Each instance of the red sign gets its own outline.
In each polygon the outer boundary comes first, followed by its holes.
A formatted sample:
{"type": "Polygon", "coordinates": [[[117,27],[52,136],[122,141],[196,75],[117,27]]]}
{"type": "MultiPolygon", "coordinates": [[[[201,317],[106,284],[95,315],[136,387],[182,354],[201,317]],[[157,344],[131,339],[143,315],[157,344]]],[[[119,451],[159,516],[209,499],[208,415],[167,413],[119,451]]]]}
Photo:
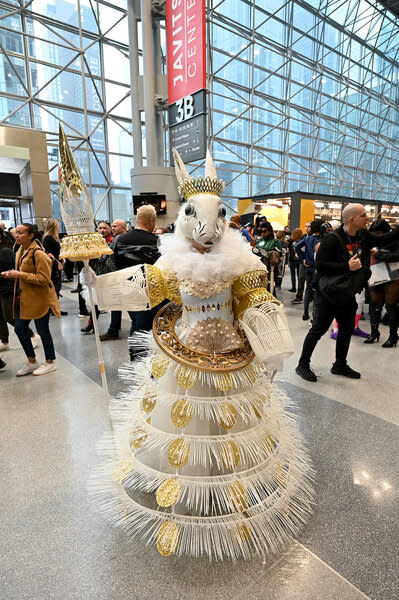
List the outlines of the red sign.
{"type": "Polygon", "coordinates": [[[166,0],[166,7],[168,88],[168,101],[169,105],[197,91],[206,87],[206,0],[166,0]]]}

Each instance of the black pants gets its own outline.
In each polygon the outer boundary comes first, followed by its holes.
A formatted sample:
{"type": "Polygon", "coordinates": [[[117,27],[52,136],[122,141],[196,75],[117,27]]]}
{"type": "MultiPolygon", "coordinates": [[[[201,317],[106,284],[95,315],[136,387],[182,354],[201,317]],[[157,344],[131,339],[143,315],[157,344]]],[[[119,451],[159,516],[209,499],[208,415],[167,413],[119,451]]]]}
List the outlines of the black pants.
{"type": "Polygon", "coordinates": [[[319,340],[327,331],[330,327],[332,320],[336,318],[338,325],[338,334],[336,342],[336,355],[335,366],[346,366],[346,360],[352,334],[355,327],[355,318],[357,306],[355,298],[348,304],[343,307],[337,307],[329,302],[317,291],[314,291],[314,296],[313,319],[312,326],[307,335],[304,341],[301,356],[299,360],[299,365],[304,366],[309,366],[312,354],[319,340]]]}

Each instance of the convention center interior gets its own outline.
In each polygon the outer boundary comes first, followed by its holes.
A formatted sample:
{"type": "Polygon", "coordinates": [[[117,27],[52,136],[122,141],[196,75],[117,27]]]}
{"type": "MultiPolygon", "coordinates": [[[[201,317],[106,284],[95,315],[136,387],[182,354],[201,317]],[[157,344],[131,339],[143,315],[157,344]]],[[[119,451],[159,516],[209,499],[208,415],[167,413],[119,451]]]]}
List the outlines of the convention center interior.
{"type": "Polygon", "coordinates": [[[399,0],[0,0],[0,538],[0,599],[11,600],[399,600],[399,0]]]}

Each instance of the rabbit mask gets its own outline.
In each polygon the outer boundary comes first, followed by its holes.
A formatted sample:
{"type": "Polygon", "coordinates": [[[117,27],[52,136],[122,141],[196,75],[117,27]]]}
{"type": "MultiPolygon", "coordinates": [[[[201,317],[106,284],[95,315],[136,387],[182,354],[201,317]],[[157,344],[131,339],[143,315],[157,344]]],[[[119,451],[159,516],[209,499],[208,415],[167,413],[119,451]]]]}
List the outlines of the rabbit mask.
{"type": "Polygon", "coordinates": [[[192,241],[198,250],[207,251],[211,250],[213,246],[219,242],[225,231],[225,220],[226,210],[222,204],[220,196],[225,183],[218,179],[213,161],[208,149],[206,159],[205,178],[199,177],[195,179],[190,176],[178,152],[174,148],[175,170],[179,184],[179,190],[186,200],[179,213],[176,223],[177,232],[192,241]]]}

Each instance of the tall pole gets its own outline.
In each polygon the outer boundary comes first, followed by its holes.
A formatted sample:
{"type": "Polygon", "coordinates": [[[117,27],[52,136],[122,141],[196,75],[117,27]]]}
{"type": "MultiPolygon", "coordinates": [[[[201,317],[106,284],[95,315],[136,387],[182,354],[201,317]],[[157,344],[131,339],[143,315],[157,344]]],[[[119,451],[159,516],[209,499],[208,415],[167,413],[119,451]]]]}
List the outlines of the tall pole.
{"type": "Polygon", "coordinates": [[[142,142],[141,121],[138,97],[139,75],[139,62],[138,43],[137,18],[134,7],[134,0],[128,0],[128,18],[129,40],[130,70],[131,96],[132,118],[132,129],[133,145],[134,167],[142,167],[143,158],[142,153],[142,142]]]}
{"type": "Polygon", "coordinates": [[[152,167],[157,166],[157,147],[155,117],[155,107],[154,103],[155,99],[154,57],[153,31],[152,22],[152,3],[147,0],[141,0],[142,33],[143,43],[143,57],[144,71],[145,75],[143,79],[145,120],[146,136],[146,144],[147,166],[152,167]]]}

